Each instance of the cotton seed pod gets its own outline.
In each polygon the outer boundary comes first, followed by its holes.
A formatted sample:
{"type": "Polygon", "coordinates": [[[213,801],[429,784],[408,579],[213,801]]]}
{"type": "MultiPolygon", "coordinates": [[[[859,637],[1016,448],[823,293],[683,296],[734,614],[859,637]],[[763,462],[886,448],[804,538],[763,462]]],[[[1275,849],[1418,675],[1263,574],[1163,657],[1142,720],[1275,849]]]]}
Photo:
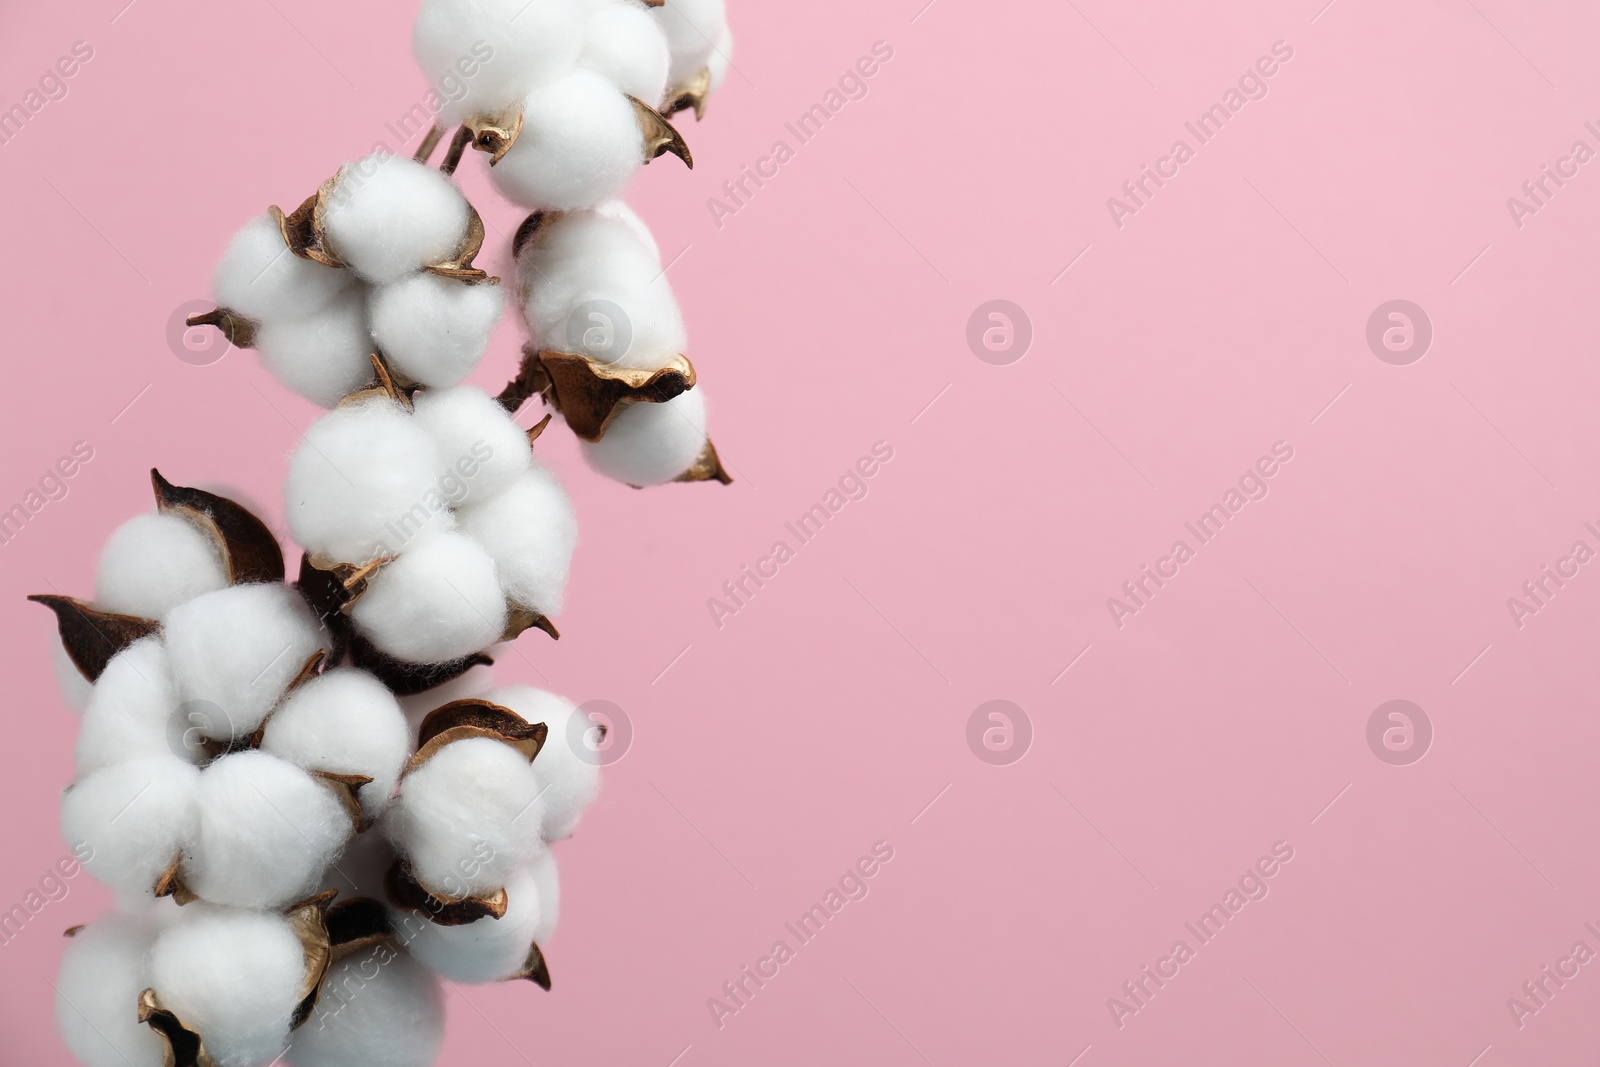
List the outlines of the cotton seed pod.
{"type": "Polygon", "coordinates": [[[587,717],[568,699],[524,685],[494,690],[484,699],[513,711],[526,721],[544,723],[549,731],[549,738],[534,762],[534,770],[543,788],[542,799],[541,837],[548,842],[562,840],[571,836],[584,810],[598,794],[600,785],[600,765],[580,746],[583,733],[589,728],[587,717]]]}
{"type": "Polygon", "coordinates": [[[305,315],[264,321],[257,326],[251,341],[268,372],[284,387],[320,406],[331,409],[346,395],[371,385],[373,373],[370,356],[375,346],[368,318],[368,293],[366,285],[355,285],[338,295],[328,304],[305,315]]]}
{"type": "Polygon", "coordinates": [[[707,67],[715,50],[714,46],[726,25],[726,12],[724,0],[667,0],[653,11],[665,34],[672,55],[668,79],[671,86],[683,86],[707,67]]]}
{"type": "Polygon", "coordinates": [[[97,881],[120,892],[137,895],[147,894],[174,864],[185,840],[192,834],[197,815],[194,802],[200,773],[194,766],[172,755],[135,759],[94,771],[73,784],[62,796],[60,819],[61,835],[85,856],[83,866],[97,881]]]}
{"type": "Polygon", "coordinates": [[[468,984],[526,979],[548,990],[550,986],[549,971],[535,936],[546,926],[539,890],[533,875],[525,868],[513,872],[505,886],[507,909],[499,918],[485,917],[464,925],[444,925],[431,921],[427,911],[400,907],[393,909],[391,920],[396,936],[412,955],[446,980],[468,984]]]}
{"type": "Polygon", "coordinates": [[[361,671],[341,668],[327,671],[293,690],[265,724],[261,750],[307,770],[368,777],[371,781],[356,790],[365,819],[374,820],[386,808],[409,752],[409,734],[404,716],[393,694],[374,677],[361,671]]]}
{"type": "Polygon", "coordinates": [[[647,487],[679,481],[716,479],[726,484],[732,480],[723,471],[706,433],[706,412],[703,389],[695,388],[661,404],[635,403],[622,408],[599,442],[581,441],[584,457],[592,468],[608,477],[635,487],[647,487]]]}
{"type": "Polygon", "coordinates": [[[252,219],[236,234],[216,268],[213,278],[213,293],[219,306],[254,322],[300,318],[327,306],[334,298],[349,289],[355,281],[352,275],[290,253],[278,223],[270,213],[252,219]]]}
{"type": "Polygon", "coordinates": [[[536,464],[497,496],[459,511],[457,517],[460,532],[474,539],[494,559],[501,586],[513,603],[542,616],[556,616],[561,610],[567,578],[577,541],[577,522],[566,494],[550,471],[536,464]]]}
{"type": "Polygon", "coordinates": [[[295,538],[309,553],[331,562],[361,565],[396,554],[403,544],[424,529],[447,527],[450,518],[435,485],[439,459],[432,441],[400,405],[381,397],[371,397],[336,409],[319,420],[308,431],[290,461],[285,488],[287,522],[295,538]]]}
{"type": "Polygon", "coordinates": [[[387,940],[335,961],[324,980],[316,1006],[306,1024],[294,1032],[285,1061],[291,1067],[428,1067],[433,1064],[443,1043],[445,1012],[442,984],[428,969],[387,940]]]}
{"type": "Polygon", "coordinates": [[[343,166],[318,195],[313,223],[323,236],[324,251],[370,282],[383,286],[427,267],[456,259],[467,239],[475,214],[457,188],[440,172],[410,159],[381,152],[343,166]]]}
{"type": "Polygon", "coordinates": [[[265,523],[247,508],[234,501],[202,489],[178,486],[169,482],[156,470],[152,468],[151,477],[159,513],[184,519],[205,535],[219,554],[228,584],[281,582],[286,575],[281,547],[265,523]]]}
{"type": "Polygon", "coordinates": [[[37,594],[26,598],[49,608],[56,617],[60,644],[67,657],[86,681],[92,683],[97,680],[115,655],[136,641],[160,631],[160,623],[156,620],[102,611],[85,602],[64,596],[37,594]]]}
{"type": "Polygon", "coordinates": [[[202,596],[175,609],[165,621],[165,642],[188,720],[203,736],[225,743],[254,735],[283,694],[304,670],[309,660],[326,650],[323,635],[302,599],[282,584],[238,585],[202,596]]]}
{"type": "Polygon", "coordinates": [[[531,464],[530,437],[494,399],[475,387],[460,386],[453,388],[421,391],[414,397],[416,423],[426,432],[437,448],[438,463],[437,472],[438,485],[451,507],[459,507],[489,499],[514,482],[531,464]]]}
{"type": "Polygon", "coordinates": [[[97,564],[95,603],[104,610],[156,620],[181,603],[230,584],[216,547],[199,528],[182,518],[171,514],[141,514],[120,525],[107,541],[97,564]]]}
{"type": "Polygon", "coordinates": [[[365,591],[350,607],[350,616],[359,631],[381,651],[403,661],[420,664],[452,661],[488,648],[505,633],[507,621],[506,599],[496,574],[495,560],[473,540],[454,531],[431,531],[412,540],[395,560],[379,568],[369,580],[365,591]]]}
{"type": "Polygon", "coordinates": [[[55,985],[55,1004],[58,1029],[74,1058],[85,1067],[163,1067],[165,1045],[148,1027],[140,1023],[135,1008],[141,993],[150,985],[147,956],[154,938],[149,923],[129,915],[107,914],[70,937],[55,985]]]}
{"type": "Polygon", "coordinates": [[[671,56],[665,35],[659,23],[644,4],[630,0],[604,6],[591,14],[586,25],[584,46],[577,65],[604,77],[625,94],[655,106],[660,104],[666,89],[671,56]]]}
{"type": "Polygon", "coordinates": [[[366,780],[337,780],[308,772],[267,752],[247,751],[218,758],[201,773],[195,792],[196,824],[184,845],[180,877],[185,889],[207,902],[243,908],[277,908],[317,890],[325,872],[352,839],[360,806],[351,792],[366,780]]]}
{"type": "Polygon", "coordinates": [[[582,355],[526,348],[519,376],[496,398],[512,412],[528,397],[538,395],[561,413],[569,428],[583,440],[596,441],[604,435],[610,423],[626,405],[637,402],[663,403],[694,387],[698,375],[688,358],[680,355],[658,371],[634,370],[601,363],[582,355]]]}
{"type": "Polygon", "coordinates": [[[487,654],[477,653],[446,663],[420,665],[405,662],[381,652],[361,634],[355,633],[350,641],[349,656],[351,665],[374,675],[398,697],[410,697],[429,692],[450,683],[466,674],[475,667],[491,665],[494,661],[487,654]]]}
{"type": "Polygon", "coordinates": [[[473,371],[484,355],[503,308],[503,296],[499,285],[491,281],[479,284],[423,272],[381,286],[374,292],[370,306],[372,335],[392,367],[409,380],[438,389],[455,385],[473,371]]]}
{"type": "Polygon", "coordinates": [[[457,125],[476,115],[495,117],[514,110],[533,88],[563,76],[577,59],[583,42],[583,11],[575,0],[425,0],[413,27],[412,50],[425,78],[434,86],[458,83],[467,68],[472,70],[470,90],[455,101],[442,94],[441,121],[457,125]]]}
{"type": "Polygon", "coordinates": [[[78,776],[131,760],[176,755],[198,763],[204,753],[199,746],[187,747],[169,657],[159,637],[153,636],[139,640],[112,659],[91,692],[74,750],[74,765],[78,776]]]}
{"type": "Polygon", "coordinates": [[[298,905],[281,914],[196,905],[186,909],[181,919],[157,937],[150,955],[151,986],[139,1000],[140,1018],[171,1047],[167,1063],[173,1067],[256,1067],[275,1061],[288,1044],[291,1031],[309,1016],[332,956],[323,916],[328,901],[320,899],[298,905]]]}

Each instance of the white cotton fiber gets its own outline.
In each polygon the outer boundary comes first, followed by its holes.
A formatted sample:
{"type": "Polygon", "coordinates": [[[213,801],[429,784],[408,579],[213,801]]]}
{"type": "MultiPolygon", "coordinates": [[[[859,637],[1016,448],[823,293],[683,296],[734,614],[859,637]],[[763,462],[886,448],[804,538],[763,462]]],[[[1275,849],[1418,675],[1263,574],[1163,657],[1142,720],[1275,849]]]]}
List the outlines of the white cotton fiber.
{"type": "Polygon", "coordinates": [[[196,763],[200,754],[197,746],[191,757],[183,736],[187,725],[182,719],[167,652],[158,636],[147,637],[133,643],[110,660],[94,687],[86,707],[74,751],[75,770],[79,776],[129,760],[176,755],[196,763]]]}
{"type": "Polygon", "coordinates": [[[432,531],[413,540],[400,555],[373,575],[364,594],[353,604],[350,614],[358,629],[382,651],[398,659],[415,664],[444,663],[487,649],[504,634],[507,620],[506,600],[497,578],[494,560],[473,540],[453,531],[432,531]]]}
{"type": "Polygon", "coordinates": [[[294,255],[285,243],[278,225],[269,214],[253,218],[234,237],[217,266],[213,278],[213,293],[219,306],[258,322],[302,317],[327,305],[332,299],[355,281],[348,273],[294,255]]]}
{"type": "Polygon", "coordinates": [[[640,242],[649,252],[654,262],[659,266],[660,262],[659,246],[647,224],[639,214],[623,200],[612,200],[600,205],[593,210],[600,215],[617,219],[625,223],[640,242]]]}
{"type": "Polygon", "coordinates": [[[706,68],[715,50],[714,45],[726,24],[725,0],[667,0],[653,12],[664,30],[671,52],[670,85],[680,87],[706,68]]]}
{"type": "Polygon", "coordinates": [[[392,367],[411,380],[430,387],[440,388],[457,384],[473,371],[483,356],[505,302],[499,285],[486,282],[476,284],[423,272],[383,286],[374,292],[371,303],[372,335],[392,367]]]}
{"type": "Polygon", "coordinates": [[[518,107],[530,89],[563,76],[576,60],[583,41],[583,16],[579,0],[424,0],[413,30],[413,53],[425,77],[435,86],[465,83],[468,91],[458,99],[450,100],[451,93],[442,92],[440,121],[448,127],[474,117],[501,118],[518,107]]]}
{"type": "Polygon", "coordinates": [[[220,553],[210,538],[193,524],[175,514],[142,514],[122,524],[108,539],[97,565],[95,604],[100,610],[158,620],[174,607],[201,594],[226,587],[228,579],[220,553]]]}
{"type": "Polygon", "coordinates": [[[734,39],[730,28],[726,24],[715,42],[712,54],[708,60],[708,67],[711,73],[710,92],[714,94],[719,91],[726,79],[734,49],[734,39]]]}
{"type": "Polygon", "coordinates": [[[522,970],[545,922],[543,904],[535,878],[526,870],[518,870],[506,882],[508,912],[499,919],[484,918],[463,926],[441,926],[428,921],[425,912],[392,910],[392,922],[401,940],[414,956],[445,979],[468,984],[494,982],[512,977],[522,970]]]}
{"type": "Polygon", "coordinates": [[[633,403],[619,413],[598,442],[580,441],[585,459],[593,468],[606,476],[629,485],[642,487],[664,484],[673,480],[694,464],[706,445],[706,410],[702,388],[696,387],[664,403],[633,403]]]}
{"type": "Polygon", "coordinates": [[[438,979],[415,959],[387,945],[378,945],[333,963],[327,975],[317,1005],[306,1024],[294,1032],[285,1062],[292,1067],[431,1067],[443,1044],[445,1013],[443,991],[438,979]]]}
{"type": "Polygon", "coordinates": [[[72,660],[58,636],[51,640],[52,663],[60,694],[70,710],[77,714],[82,714],[94,686],[72,660]]]}
{"type": "Polygon", "coordinates": [[[351,815],[331,786],[285,760],[261,751],[247,751],[222,757],[202,771],[195,795],[197,822],[184,847],[183,877],[189,888],[206,901],[227,906],[254,908],[280,908],[309,896],[354,834],[351,815]]]}
{"type": "Polygon", "coordinates": [[[539,783],[528,760],[514,747],[490,738],[470,738],[445,744],[432,758],[402,778],[400,795],[385,814],[385,833],[407,859],[417,880],[434,893],[455,898],[492,893],[505,885],[509,876],[543,849],[539,835],[542,818],[539,783]]]}
{"type": "Polygon", "coordinates": [[[147,956],[153,938],[147,923],[126,915],[106,914],[69,939],[55,986],[55,1001],[58,1029],[70,1052],[85,1067],[162,1067],[165,1045],[152,1029],[138,1021],[137,1005],[140,994],[150,985],[147,956]]]}
{"type": "Polygon", "coordinates": [[[307,970],[303,946],[286,919],[278,914],[242,911],[192,904],[185,908],[180,920],[157,937],[150,956],[151,983],[162,1006],[198,1035],[217,1067],[261,1067],[275,1060],[285,1048],[307,970]]]}
{"type": "Polygon", "coordinates": [[[578,65],[606,78],[621,91],[653,107],[659,107],[666,89],[670,58],[666,37],[659,23],[646,6],[636,0],[625,0],[597,10],[589,19],[578,65]]]}
{"type": "Polygon", "coordinates": [[[404,157],[379,152],[343,167],[325,202],[321,217],[330,251],[364,279],[379,285],[393,282],[424,267],[445,262],[455,257],[468,233],[469,207],[461,193],[441,171],[404,157]]]}
{"type": "Polygon", "coordinates": [[[164,627],[166,645],[182,704],[182,716],[209,738],[228,740],[253,734],[314,653],[325,647],[324,635],[301,597],[288,586],[276,583],[235,586],[204,595],[170,612],[164,627]]]}
{"type": "Polygon", "coordinates": [[[537,890],[540,907],[540,918],[533,931],[533,940],[541,946],[551,937],[557,926],[559,916],[560,894],[559,873],[554,851],[547,848],[527,866],[526,872],[532,879],[537,890]]]}
{"type": "Polygon", "coordinates": [[[362,564],[396,553],[409,539],[425,529],[449,525],[448,510],[435,485],[439,458],[429,437],[400,406],[386,398],[378,397],[334,410],[311,426],[291,459],[285,487],[286,518],[296,541],[307,551],[341,563],[362,564]]]}
{"type": "Polygon", "coordinates": [[[453,508],[488,499],[515,481],[531,465],[531,450],[528,437],[499,402],[473,386],[460,386],[455,388],[420,391],[415,398],[415,419],[436,445],[438,457],[438,485],[453,508]]]}
{"type": "Polygon", "coordinates": [[[128,894],[147,893],[171,866],[194,823],[199,771],[189,764],[171,755],[135,760],[96,771],[80,779],[62,795],[60,822],[62,838],[86,858],[82,865],[99,883],[128,894]]]}
{"type": "Polygon", "coordinates": [[[373,676],[354,669],[332,669],[296,688],[268,720],[262,741],[262,750],[307,770],[372,777],[373,781],[359,790],[364,816],[374,819],[386,807],[409,751],[409,733],[404,716],[393,694],[373,676]]]}
{"type": "Polygon", "coordinates": [[[593,726],[570,700],[526,685],[493,690],[485,699],[514,711],[529,723],[546,723],[548,730],[547,740],[534,762],[533,767],[542,789],[541,836],[548,842],[570,838],[584,809],[597,796],[600,785],[600,768],[596,753],[583,747],[583,734],[593,726]]]}
{"type": "Polygon", "coordinates": [[[558,614],[563,604],[565,585],[577,539],[577,522],[566,494],[549,470],[535,464],[509,487],[490,500],[459,510],[457,517],[460,531],[476,540],[494,558],[503,590],[512,601],[546,616],[558,614]]]}
{"type": "Polygon", "coordinates": [[[359,284],[342,293],[324,307],[306,316],[264,321],[256,333],[254,345],[264,366],[282,386],[322,407],[331,407],[348,394],[369,385],[375,377],[370,357],[375,349],[367,318],[367,287],[359,284]]]}
{"type": "Polygon", "coordinates": [[[514,146],[489,173],[497,189],[510,200],[528,209],[564,211],[590,207],[618,196],[644,162],[644,139],[633,107],[618,89],[600,75],[577,69],[562,80],[532,93],[524,105],[524,126],[514,146]]]}

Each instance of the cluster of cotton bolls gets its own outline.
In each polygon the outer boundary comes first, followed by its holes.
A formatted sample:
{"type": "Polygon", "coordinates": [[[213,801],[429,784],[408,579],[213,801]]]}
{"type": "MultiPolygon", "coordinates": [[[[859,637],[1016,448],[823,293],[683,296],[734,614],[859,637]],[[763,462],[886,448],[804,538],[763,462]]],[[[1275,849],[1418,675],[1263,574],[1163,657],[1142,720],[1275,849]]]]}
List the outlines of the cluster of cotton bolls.
{"type": "Polygon", "coordinates": [[[381,152],[346,165],[301,209],[287,218],[275,210],[252,219],[236,234],[215,270],[212,290],[221,310],[203,321],[216,321],[226,314],[234,340],[254,346],[267,369],[287,388],[326,408],[373,381],[372,354],[380,350],[394,372],[413,382],[437,388],[458,384],[479,364],[503,308],[499,284],[469,265],[484,238],[481,220],[448,177],[423,163],[381,152]]]}

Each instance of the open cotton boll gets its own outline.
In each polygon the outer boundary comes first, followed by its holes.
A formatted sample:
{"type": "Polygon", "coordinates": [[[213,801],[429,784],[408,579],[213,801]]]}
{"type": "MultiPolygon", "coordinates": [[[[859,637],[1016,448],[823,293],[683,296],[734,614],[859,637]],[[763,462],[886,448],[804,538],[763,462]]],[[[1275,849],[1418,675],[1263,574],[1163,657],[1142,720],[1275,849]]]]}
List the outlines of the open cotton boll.
{"type": "Polygon", "coordinates": [[[665,0],[664,4],[653,11],[660,23],[667,39],[671,55],[669,85],[682,86],[705,68],[714,52],[714,45],[726,24],[725,0],[665,0]]]}
{"type": "Polygon", "coordinates": [[[398,404],[382,396],[331,411],[310,428],[292,457],[285,486],[286,518],[295,540],[309,552],[342,563],[363,564],[394,554],[406,540],[425,529],[447,526],[450,518],[436,487],[437,453],[431,439],[398,404]]]}
{"type": "Polygon", "coordinates": [[[288,249],[276,220],[266,213],[251,220],[235,235],[217,266],[213,278],[213,293],[219,305],[257,322],[301,317],[322,308],[355,281],[347,272],[299,257],[288,249]]]}
{"type": "Polygon", "coordinates": [[[621,200],[612,200],[598,206],[595,210],[597,214],[622,221],[647,249],[658,267],[660,263],[659,246],[648,226],[640,215],[625,202],[621,200]]]}
{"type": "Polygon", "coordinates": [[[506,600],[497,577],[494,560],[476,542],[454,531],[435,531],[414,539],[397,558],[373,574],[363,595],[354,603],[350,615],[358,629],[380,650],[400,660],[415,664],[446,663],[486,649],[500,638],[507,626],[506,600]]]}
{"type": "Polygon", "coordinates": [[[201,754],[197,746],[191,758],[185,743],[183,722],[167,652],[158,636],[149,636],[134,643],[111,659],[94,687],[86,707],[74,751],[74,763],[78,776],[133,759],[176,755],[195,763],[201,754]]]}
{"type": "Polygon", "coordinates": [[[418,882],[435,893],[457,898],[493,893],[505,885],[509,876],[544,848],[538,833],[542,820],[539,782],[526,758],[513,747],[498,740],[480,737],[450,742],[402,780],[400,794],[385,815],[385,832],[408,861],[418,882]]]}
{"type": "Polygon", "coordinates": [[[153,939],[148,924],[138,918],[111,913],[99,918],[68,941],[55,987],[55,1004],[58,1029],[74,1058],[85,1067],[163,1067],[165,1045],[152,1029],[138,1021],[136,1006],[140,995],[150,985],[147,955],[153,939]]]}
{"type": "Polygon", "coordinates": [[[493,690],[485,699],[514,711],[528,722],[544,722],[548,728],[548,737],[533,765],[542,789],[541,836],[548,842],[570,837],[584,809],[597,796],[600,785],[600,767],[595,753],[583,747],[585,733],[594,727],[570,700],[526,685],[493,690]]]}
{"type": "Polygon", "coordinates": [[[669,47],[661,26],[645,5],[633,0],[605,6],[592,14],[587,25],[583,50],[578,61],[579,66],[605,77],[620,90],[654,107],[659,106],[665,93],[670,60],[669,47]]]}
{"type": "Polygon", "coordinates": [[[673,480],[692,466],[703,451],[707,440],[705,403],[702,388],[696,387],[664,403],[635,403],[620,412],[598,442],[580,442],[584,456],[590,466],[606,476],[629,485],[643,487],[664,484],[673,480]]]}
{"type": "Polygon", "coordinates": [[[362,278],[379,285],[395,281],[424,267],[452,260],[468,233],[470,209],[463,195],[441,171],[407,158],[380,151],[361,160],[343,165],[325,200],[322,216],[328,248],[362,278]]]}
{"type": "Polygon", "coordinates": [[[260,749],[307,770],[369,777],[374,780],[358,790],[365,817],[374,819],[387,805],[409,752],[409,733],[404,716],[393,694],[377,678],[356,669],[332,669],[296,688],[268,720],[260,749]]]}
{"type": "Polygon", "coordinates": [[[372,335],[391,365],[413,381],[436,388],[455,385],[471,373],[483,356],[504,305],[500,285],[487,282],[476,284],[423,272],[380,287],[371,298],[372,335]]]}
{"type": "Polygon", "coordinates": [[[583,43],[583,6],[578,0],[425,0],[414,24],[412,42],[414,56],[426,79],[445,90],[464,82],[468,90],[453,101],[448,91],[441,91],[440,122],[451,126],[475,116],[498,118],[515,109],[532,88],[563,76],[576,60],[583,43]]]}
{"type": "Polygon", "coordinates": [[[434,442],[438,457],[438,484],[454,508],[488,499],[508,486],[532,464],[529,438],[500,403],[476,387],[462,386],[453,388],[421,391],[415,396],[415,421],[434,442]]]}
{"type": "Polygon", "coordinates": [[[367,318],[365,286],[352,286],[322,308],[306,316],[262,321],[253,344],[265,368],[284,387],[322,407],[331,407],[350,393],[366,386],[375,378],[370,356],[375,349],[367,318]]]}
{"type": "Polygon", "coordinates": [[[211,592],[171,611],[164,625],[165,641],[186,721],[207,737],[226,741],[253,734],[314,653],[325,646],[322,632],[302,598],[283,584],[248,584],[211,592]]]}
{"type": "Polygon", "coordinates": [[[514,872],[506,883],[507,913],[499,919],[483,918],[464,926],[443,926],[429,922],[425,913],[391,910],[392,921],[398,937],[415,957],[446,980],[469,984],[487,983],[514,977],[522,970],[544,924],[543,907],[537,883],[527,869],[514,872]]]}
{"type": "Polygon", "coordinates": [[[445,1014],[443,991],[439,980],[415,959],[386,945],[378,945],[333,963],[325,979],[317,1005],[307,1023],[293,1033],[285,1062],[292,1067],[431,1067],[443,1042],[445,1014]]]}
{"type": "Polygon", "coordinates": [[[533,941],[543,945],[554,932],[559,919],[560,889],[558,867],[553,850],[546,849],[527,866],[526,872],[532,878],[537,890],[541,914],[533,932],[533,941]]]}
{"type": "Polygon", "coordinates": [[[193,524],[174,514],[143,514],[130,519],[115,530],[102,551],[97,565],[95,604],[100,610],[158,620],[174,607],[197,596],[229,585],[220,553],[210,539],[193,524]]]}
{"type": "Polygon", "coordinates": [[[489,173],[497,189],[510,200],[528,209],[567,211],[590,207],[618,196],[645,161],[643,136],[632,104],[606,79],[588,70],[576,70],[558,82],[530,94],[523,107],[524,125],[514,145],[489,173]]]}
{"type": "Polygon", "coordinates": [[[303,945],[286,919],[279,914],[218,908],[196,903],[186,907],[180,920],[157,936],[150,957],[151,984],[161,1004],[199,1037],[217,1067],[261,1067],[275,1060],[285,1048],[307,970],[303,945]]]}
{"type": "Polygon", "coordinates": [[[219,758],[202,772],[195,792],[196,824],[184,846],[183,873],[185,884],[203,900],[222,905],[249,908],[280,908],[310,895],[354,834],[350,814],[331,786],[293,764],[262,751],[247,751],[219,758]]]}
{"type": "Polygon", "coordinates": [[[194,803],[200,773],[191,765],[171,755],[135,760],[95,771],[74,784],[62,796],[60,818],[61,835],[83,859],[83,866],[98,882],[130,895],[148,892],[172,865],[196,818],[194,803]]]}
{"type": "Polygon", "coordinates": [[[513,602],[547,616],[558,614],[563,602],[565,585],[577,539],[577,522],[566,494],[549,470],[535,464],[501,493],[487,501],[459,510],[457,517],[460,531],[476,540],[494,560],[503,590],[513,602]]]}
{"type": "Polygon", "coordinates": [[[51,646],[52,664],[59,690],[63,700],[70,710],[81,715],[92,692],[93,684],[86,678],[67,652],[59,637],[52,637],[51,646]]]}

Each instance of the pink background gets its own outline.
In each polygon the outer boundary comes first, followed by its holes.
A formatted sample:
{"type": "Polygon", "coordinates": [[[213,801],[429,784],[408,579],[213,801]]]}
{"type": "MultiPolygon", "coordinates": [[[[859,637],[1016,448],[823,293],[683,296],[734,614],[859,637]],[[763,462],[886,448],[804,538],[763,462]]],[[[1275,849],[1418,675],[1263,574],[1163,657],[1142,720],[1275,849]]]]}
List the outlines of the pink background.
{"type": "MultiPolygon", "coordinates": [[[[572,490],[584,529],[558,645],[530,634],[501,674],[626,708],[637,736],[574,840],[562,846],[563,922],[548,950],[557,986],[454,989],[444,1063],[771,1064],[1578,1064],[1600,1054],[1600,964],[1590,963],[1519,1030],[1505,1002],[1600,925],[1594,645],[1600,570],[1590,564],[1519,630],[1505,602],[1600,520],[1593,302],[1600,163],[1590,163],[1519,230],[1505,202],[1600,120],[1599,12],[1578,2],[1295,0],[997,5],[961,1],[736,3],[737,67],[703,124],[685,123],[697,168],[658,161],[632,193],[668,256],[734,487],[677,486],[640,494],[592,476],[559,432],[539,444],[572,490]],[[1105,603],[1280,439],[1295,459],[1121,630],[1105,603]],[[879,440],[895,455],[855,501],[719,631],[706,604],[879,440]],[[895,52],[869,86],[719,230],[705,204],[881,39],[895,52]],[[880,839],[896,858],[720,1030],[706,1004],[880,839]],[[1276,841],[1295,850],[1269,888],[1119,1029],[1106,1002],[1172,945],[1276,841]],[[1106,205],[1279,40],[1295,51],[1254,101],[1119,230],[1106,205]],[[1372,709],[1397,697],[1421,704],[1436,730],[1431,752],[1410,767],[1381,763],[1364,740],[1372,709]],[[1409,367],[1380,362],[1363,339],[1372,309],[1397,297],[1421,304],[1435,327],[1431,351],[1409,367]],[[980,363],[964,340],[972,309],[995,297],[1022,305],[1036,332],[1030,352],[1009,367],[980,363]],[[1025,759],[999,768],[975,758],[964,732],[975,707],[997,697],[1022,706],[1035,732],[1025,759]]],[[[149,499],[145,472],[242,486],[276,516],[284,456],[314,416],[239,351],[203,368],[176,359],[165,334],[174,307],[206,296],[211,265],[234,228],[270,203],[294,205],[342,160],[366,152],[426,89],[407,56],[411,4],[93,2],[10,5],[0,20],[0,106],[8,106],[79,39],[95,56],[0,154],[8,414],[0,431],[0,504],[11,505],[79,439],[95,458],[0,554],[13,739],[0,758],[5,908],[66,851],[54,821],[75,727],[50,682],[48,617],[24,593],[90,591],[97,543],[149,499]]],[[[94,917],[108,897],[84,877],[0,953],[6,1062],[61,1063],[50,1004],[62,928],[94,917]]],[[[470,160],[462,173],[500,248],[518,221],[470,160]]],[[[519,338],[508,317],[480,380],[495,387],[511,375],[519,338]]]]}

